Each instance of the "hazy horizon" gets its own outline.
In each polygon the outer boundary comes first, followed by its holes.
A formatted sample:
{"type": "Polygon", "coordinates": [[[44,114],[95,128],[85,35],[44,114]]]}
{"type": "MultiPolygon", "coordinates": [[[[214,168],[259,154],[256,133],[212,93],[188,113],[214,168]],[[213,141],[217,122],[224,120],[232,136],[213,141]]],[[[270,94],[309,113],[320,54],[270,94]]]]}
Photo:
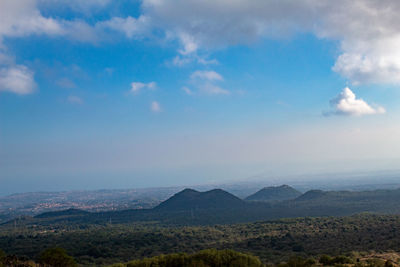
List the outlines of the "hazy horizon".
{"type": "Polygon", "coordinates": [[[69,185],[62,184],[60,185],[49,184],[49,186],[36,187],[29,185],[28,187],[20,186],[13,191],[6,187],[0,190],[0,197],[3,197],[15,194],[42,192],[62,192],[85,191],[110,190],[129,190],[177,188],[191,188],[201,190],[208,190],[216,188],[245,188],[249,186],[260,189],[261,187],[287,185],[292,186],[299,190],[304,191],[315,189],[330,190],[361,190],[390,189],[392,185],[399,184],[400,170],[387,170],[383,171],[368,171],[364,172],[358,171],[353,172],[331,173],[307,173],[282,176],[263,173],[240,179],[232,179],[205,181],[202,183],[179,182],[175,184],[150,183],[149,185],[135,186],[134,184],[128,185],[118,185],[100,184],[83,186],[74,182],[69,185]]]}

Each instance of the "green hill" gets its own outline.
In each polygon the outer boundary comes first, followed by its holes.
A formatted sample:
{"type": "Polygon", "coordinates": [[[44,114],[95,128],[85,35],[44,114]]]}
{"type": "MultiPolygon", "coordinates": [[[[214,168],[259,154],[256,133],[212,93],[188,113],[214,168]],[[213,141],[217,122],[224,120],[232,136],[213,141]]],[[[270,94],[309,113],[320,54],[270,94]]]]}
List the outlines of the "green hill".
{"type": "Polygon", "coordinates": [[[282,186],[272,187],[266,187],[251,195],[246,198],[245,200],[252,201],[278,201],[294,199],[300,196],[301,194],[302,193],[293,188],[287,185],[280,185],[282,186]]]}
{"type": "Polygon", "coordinates": [[[191,189],[185,189],[163,202],[154,209],[160,211],[176,211],[198,209],[228,209],[237,208],[245,206],[245,202],[239,198],[225,191],[220,189],[216,189],[204,192],[199,192],[195,190],[191,189]]]}

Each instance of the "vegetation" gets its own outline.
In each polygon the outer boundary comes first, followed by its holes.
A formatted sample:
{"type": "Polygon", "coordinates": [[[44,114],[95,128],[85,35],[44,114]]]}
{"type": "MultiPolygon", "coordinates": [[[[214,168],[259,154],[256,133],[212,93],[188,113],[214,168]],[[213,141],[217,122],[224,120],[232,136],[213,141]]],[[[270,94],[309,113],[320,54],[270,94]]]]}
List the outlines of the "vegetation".
{"type": "Polygon", "coordinates": [[[42,265],[45,266],[69,267],[73,267],[78,265],[76,263],[74,259],[74,258],[68,255],[65,249],[56,247],[57,248],[51,248],[47,249],[40,254],[38,262],[42,265]]]}
{"type": "Polygon", "coordinates": [[[180,261],[190,265],[194,261],[198,266],[210,264],[195,256],[200,255],[218,261],[223,259],[227,260],[242,256],[246,259],[259,259],[263,265],[296,266],[338,266],[342,265],[355,266],[397,266],[397,261],[390,258],[364,257],[368,255],[398,250],[400,246],[400,215],[359,214],[347,217],[303,217],[307,216],[334,216],[352,214],[362,211],[389,213],[400,213],[400,190],[380,190],[360,192],[328,192],[317,190],[309,191],[293,200],[287,200],[276,202],[262,202],[244,201],[222,190],[213,190],[202,193],[187,188],[153,209],[145,210],[129,210],[94,213],[73,209],[56,212],[44,213],[35,217],[23,217],[0,226],[0,246],[9,256],[0,253],[0,265],[13,266],[34,264],[33,259],[46,266],[105,265],[120,262],[122,266],[148,266],[143,264],[152,263],[167,267],[170,262],[180,261]],[[282,217],[301,217],[299,218],[271,220],[282,217]],[[232,224],[232,223],[252,221],[252,223],[232,224]],[[258,222],[262,219],[271,221],[258,222]]]}
{"type": "Polygon", "coordinates": [[[4,262],[6,257],[6,255],[4,251],[0,249],[0,267],[3,267],[4,266],[4,262]]]}
{"type": "Polygon", "coordinates": [[[400,246],[400,216],[394,215],[371,215],[365,214],[347,217],[307,218],[287,219],[268,222],[261,222],[242,224],[206,226],[167,226],[156,223],[135,223],[119,225],[64,225],[58,224],[47,226],[34,226],[15,228],[1,228],[0,235],[0,247],[9,255],[15,255],[23,259],[38,259],[40,254],[47,249],[57,247],[63,247],[80,265],[103,265],[174,253],[193,253],[207,249],[231,249],[256,256],[265,264],[278,264],[282,262],[287,262],[294,257],[311,258],[318,259],[325,253],[335,260],[328,263],[339,264],[340,255],[349,257],[357,264],[355,257],[360,258],[364,256],[354,256],[352,252],[375,253],[381,253],[389,251],[397,251],[400,246]]]}
{"type": "Polygon", "coordinates": [[[152,267],[150,266],[174,267],[178,266],[185,267],[217,267],[221,266],[228,267],[262,267],[263,265],[258,258],[247,254],[241,253],[231,250],[223,250],[219,251],[214,249],[208,249],[210,250],[205,250],[189,255],[185,253],[162,255],[150,258],[146,258],[141,260],[135,260],[130,262],[125,265],[120,264],[118,265],[114,265],[114,267],[120,266],[133,267],[152,267]]]}
{"type": "MultiPolygon", "coordinates": [[[[264,267],[268,266],[287,267],[312,267],[316,266],[355,267],[396,267],[400,266],[400,254],[396,253],[385,253],[381,254],[375,253],[362,256],[354,252],[351,257],[341,255],[334,257],[323,255],[318,259],[311,257],[305,258],[298,256],[292,256],[287,260],[275,265],[267,264],[263,264],[258,257],[232,250],[221,250],[209,249],[191,254],[182,253],[164,254],[155,257],[133,260],[127,263],[116,263],[108,267],[181,267],[264,267]]],[[[15,256],[5,256],[0,261],[0,266],[21,267],[62,267],[67,266],[72,267],[77,266],[73,258],[67,255],[64,249],[57,248],[52,248],[42,252],[38,262],[19,258],[15,256]]]]}

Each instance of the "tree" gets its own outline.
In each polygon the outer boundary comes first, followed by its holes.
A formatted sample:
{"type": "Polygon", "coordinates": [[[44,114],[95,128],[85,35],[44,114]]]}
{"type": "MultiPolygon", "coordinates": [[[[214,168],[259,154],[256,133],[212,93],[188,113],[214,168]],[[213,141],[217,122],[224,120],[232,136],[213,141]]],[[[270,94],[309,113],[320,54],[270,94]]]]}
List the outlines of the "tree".
{"type": "Polygon", "coordinates": [[[74,258],[68,255],[65,249],[61,248],[49,248],[51,249],[47,249],[40,254],[39,259],[39,263],[47,267],[73,267],[77,266],[76,262],[75,262],[74,258]]]}
{"type": "Polygon", "coordinates": [[[6,255],[4,251],[0,249],[0,267],[4,266],[4,261],[6,257],[6,255]]]}

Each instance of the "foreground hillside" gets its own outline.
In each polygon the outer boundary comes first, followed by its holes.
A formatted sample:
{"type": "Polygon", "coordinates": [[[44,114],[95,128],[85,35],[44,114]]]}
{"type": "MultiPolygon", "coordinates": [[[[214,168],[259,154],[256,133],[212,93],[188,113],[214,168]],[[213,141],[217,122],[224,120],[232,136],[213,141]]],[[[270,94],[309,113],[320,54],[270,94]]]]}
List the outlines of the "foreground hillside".
{"type": "Polygon", "coordinates": [[[153,266],[166,267],[212,267],[216,266],[233,267],[262,267],[264,266],[257,257],[247,254],[241,253],[231,250],[220,250],[211,249],[205,250],[192,254],[180,253],[159,256],[132,261],[126,264],[116,264],[112,267],[149,267],[153,266]]]}
{"type": "Polygon", "coordinates": [[[113,264],[117,262],[128,262],[132,260],[172,253],[194,253],[204,249],[233,249],[240,252],[249,253],[260,258],[263,263],[276,263],[289,260],[292,256],[311,257],[318,257],[324,254],[333,256],[344,255],[353,255],[353,251],[362,253],[359,257],[373,253],[379,253],[391,251],[398,251],[400,247],[400,215],[365,215],[347,217],[303,218],[241,224],[206,226],[166,226],[150,222],[119,225],[92,226],[82,225],[30,226],[18,228],[2,228],[0,232],[0,248],[10,255],[15,255],[29,259],[36,259],[41,252],[52,247],[62,247],[83,266],[113,264]]]}
{"type": "MultiPolygon", "coordinates": [[[[392,252],[386,253],[372,253],[363,255],[355,253],[347,256],[343,255],[335,256],[323,255],[316,257],[311,257],[305,258],[297,256],[293,256],[277,265],[271,264],[263,264],[258,257],[245,253],[238,252],[233,250],[226,250],[207,249],[192,254],[182,253],[164,254],[149,258],[138,259],[125,263],[116,263],[108,267],[265,267],[269,266],[288,267],[299,267],[334,266],[340,267],[344,266],[349,267],[396,267],[400,266],[400,254],[392,252]]],[[[56,267],[77,267],[78,265],[72,256],[67,254],[65,250],[61,248],[51,248],[42,252],[36,261],[19,258],[15,256],[7,255],[0,250],[0,266],[23,267],[37,267],[41,266],[56,267]]]]}
{"type": "MultiPolygon", "coordinates": [[[[163,255],[145,259],[132,261],[126,264],[121,263],[112,265],[111,267],[150,267],[154,266],[163,267],[235,267],[264,267],[269,265],[263,265],[257,257],[246,254],[236,252],[232,250],[224,250],[220,251],[214,250],[205,250],[194,254],[188,255],[184,253],[163,255]]],[[[346,256],[342,255],[333,257],[326,255],[322,255],[316,258],[312,257],[306,258],[294,256],[278,264],[278,267],[312,267],[316,266],[359,267],[398,267],[400,262],[400,256],[396,253],[374,253],[366,255],[354,255],[346,256]]]]}

